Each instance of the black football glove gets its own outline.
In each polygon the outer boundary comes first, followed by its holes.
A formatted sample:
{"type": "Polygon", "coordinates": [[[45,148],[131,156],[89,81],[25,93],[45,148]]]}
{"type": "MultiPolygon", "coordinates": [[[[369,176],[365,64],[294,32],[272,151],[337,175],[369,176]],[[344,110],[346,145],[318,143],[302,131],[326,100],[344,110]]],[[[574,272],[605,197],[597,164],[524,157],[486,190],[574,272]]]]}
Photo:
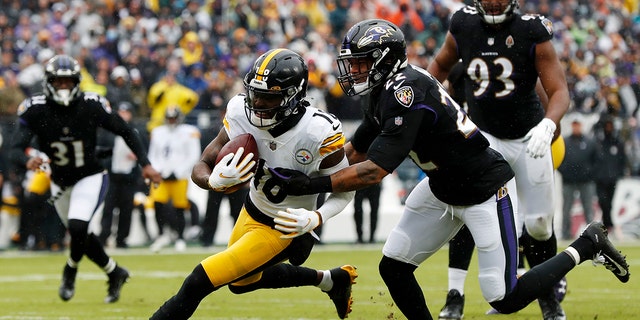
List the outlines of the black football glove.
{"type": "Polygon", "coordinates": [[[332,191],[332,188],[330,176],[322,176],[314,178],[311,178],[305,174],[299,171],[283,168],[269,168],[271,175],[275,178],[276,182],[284,191],[288,195],[304,195],[324,193],[332,191]]]}

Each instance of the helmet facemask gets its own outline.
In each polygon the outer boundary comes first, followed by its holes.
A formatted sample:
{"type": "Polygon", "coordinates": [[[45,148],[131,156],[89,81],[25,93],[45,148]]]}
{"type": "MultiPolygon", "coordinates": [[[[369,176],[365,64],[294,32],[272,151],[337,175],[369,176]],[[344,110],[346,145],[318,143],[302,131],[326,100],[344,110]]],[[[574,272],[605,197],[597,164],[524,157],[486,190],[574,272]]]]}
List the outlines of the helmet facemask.
{"type": "Polygon", "coordinates": [[[481,0],[474,0],[475,7],[483,19],[487,24],[495,25],[503,23],[509,20],[518,6],[517,0],[509,0],[506,2],[499,1],[497,2],[491,1],[491,3],[485,3],[481,0]]]}
{"type": "Polygon", "coordinates": [[[364,95],[369,93],[388,79],[399,70],[407,66],[406,43],[403,33],[398,27],[387,21],[379,19],[372,19],[363,21],[353,26],[347,33],[343,41],[337,61],[339,74],[338,81],[345,94],[349,96],[364,95]]]}
{"type": "Polygon", "coordinates": [[[371,90],[379,85],[391,75],[401,68],[407,65],[407,61],[394,60],[386,59],[390,49],[385,47],[385,50],[376,49],[360,54],[352,54],[349,49],[342,49],[337,60],[339,74],[338,81],[344,91],[348,96],[363,95],[368,94],[371,90]],[[352,65],[357,67],[352,68],[352,65]]]}
{"type": "Polygon", "coordinates": [[[80,82],[80,66],[76,60],[66,55],[58,55],[49,60],[45,67],[45,74],[43,86],[44,91],[47,96],[60,105],[69,106],[72,101],[80,95],[80,90],[79,86],[80,82]],[[71,86],[61,88],[59,87],[64,86],[63,79],[69,79],[71,86]]]}
{"type": "Polygon", "coordinates": [[[266,83],[252,78],[246,88],[247,94],[245,101],[245,113],[252,125],[262,129],[269,129],[280,123],[293,113],[300,101],[302,89],[305,85],[304,80],[296,87],[290,87],[283,90],[271,90],[265,89],[266,83]],[[260,105],[255,104],[260,101],[260,105]]]}

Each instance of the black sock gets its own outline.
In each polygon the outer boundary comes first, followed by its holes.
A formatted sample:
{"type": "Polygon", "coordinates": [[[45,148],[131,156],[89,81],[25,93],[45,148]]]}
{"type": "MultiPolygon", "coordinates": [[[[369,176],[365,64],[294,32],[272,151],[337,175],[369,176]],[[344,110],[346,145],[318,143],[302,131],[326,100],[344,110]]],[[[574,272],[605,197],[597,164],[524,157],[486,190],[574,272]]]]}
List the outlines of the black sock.
{"type": "Polygon", "coordinates": [[[184,281],[182,286],[176,295],[175,295],[168,300],[152,315],[150,319],[155,320],[163,319],[174,320],[188,319],[196,310],[201,300],[205,298],[209,294],[217,289],[210,281],[201,264],[200,263],[184,281]]]}
{"type": "Polygon", "coordinates": [[[528,245],[524,245],[524,253],[526,257],[530,267],[534,267],[553,257],[557,254],[557,240],[554,232],[549,239],[541,241],[537,240],[533,238],[524,230],[521,238],[528,238],[524,242],[528,245]]]}
{"type": "Polygon", "coordinates": [[[230,291],[236,294],[240,294],[260,289],[270,289],[303,286],[309,286],[317,284],[318,273],[315,269],[311,269],[306,267],[294,266],[287,263],[279,263],[264,270],[260,280],[247,286],[234,286],[230,284],[229,287],[230,291]]]}
{"type": "Polygon", "coordinates": [[[490,303],[495,309],[502,313],[508,314],[520,310],[528,305],[534,300],[549,293],[556,284],[576,265],[573,259],[567,254],[561,253],[546,261],[534,267],[519,278],[516,287],[510,292],[502,300],[490,303]]]}
{"type": "Polygon", "coordinates": [[[450,240],[449,245],[449,268],[454,268],[464,270],[468,270],[472,257],[475,247],[475,243],[473,238],[469,230],[466,226],[463,226],[457,234],[450,240]]]}
{"type": "Polygon", "coordinates": [[[405,263],[383,256],[379,265],[379,272],[388,288],[393,300],[404,315],[410,320],[417,319],[432,319],[423,294],[422,290],[415,277],[414,272],[417,267],[411,264],[405,263]]]}

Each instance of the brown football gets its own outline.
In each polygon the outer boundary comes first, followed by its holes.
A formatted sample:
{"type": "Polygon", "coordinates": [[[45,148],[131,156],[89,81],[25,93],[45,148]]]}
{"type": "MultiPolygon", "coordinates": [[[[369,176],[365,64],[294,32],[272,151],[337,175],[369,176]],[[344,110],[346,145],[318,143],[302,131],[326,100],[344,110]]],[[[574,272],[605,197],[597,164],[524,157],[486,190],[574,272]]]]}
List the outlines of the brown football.
{"type": "MultiPolygon", "coordinates": [[[[244,133],[232,139],[225,144],[221,149],[217,156],[216,161],[217,165],[227,154],[231,153],[235,153],[240,147],[244,148],[242,159],[240,161],[249,153],[254,153],[253,160],[257,162],[257,160],[259,157],[258,147],[257,143],[255,139],[252,135],[248,133],[244,133]]],[[[248,184],[250,180],[247,182],[230,187],[225,190],[224,194],[229,194],[234,192],[238,190],[248,184]]],[[[254,166],[253,171],[257,168],[254,166]]]]}

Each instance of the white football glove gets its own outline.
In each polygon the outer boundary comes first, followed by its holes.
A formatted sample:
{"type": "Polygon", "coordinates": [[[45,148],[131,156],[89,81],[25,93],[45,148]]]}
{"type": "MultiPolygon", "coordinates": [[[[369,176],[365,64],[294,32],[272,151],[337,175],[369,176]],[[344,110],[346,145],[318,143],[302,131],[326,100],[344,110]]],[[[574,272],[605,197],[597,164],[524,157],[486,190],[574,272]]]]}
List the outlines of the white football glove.
{"type": "Polygon", "coordinates": [[[238,163],[244,151],[244,148],[240,147],[234,155],[234,153],[230,153],[223,157],[219,163],[214,168],[208,180],[209,187],[215,191],[222,192],[228,188],[245,182],[252,178],[255,174],[251,170],[255,165],[256,161],[252,160],[254,153],[249,153],[243,158],[242,162],[238,163]]]}
{"type": "Polygon", "coordinates": [[[311,211],[301,208],[293,209],[288,207],[285,211],[278,211],[274,220],[276,229],[288,234],[280,236],[284,239],[297,237],[309,232],[311,232],[322,223],[320,214],[316,211],[311,211]]]}
{"type": "Polygon", "coordinates": [[[552,139],[556,128],[556,124],[552,120],[548,118],[544,118],[534,127],[526,134],[524,141],[529,141],[527,147],[527,152],[530,156],[534,158],[538,158],[543,157],[550,148],[552,139]]]}

